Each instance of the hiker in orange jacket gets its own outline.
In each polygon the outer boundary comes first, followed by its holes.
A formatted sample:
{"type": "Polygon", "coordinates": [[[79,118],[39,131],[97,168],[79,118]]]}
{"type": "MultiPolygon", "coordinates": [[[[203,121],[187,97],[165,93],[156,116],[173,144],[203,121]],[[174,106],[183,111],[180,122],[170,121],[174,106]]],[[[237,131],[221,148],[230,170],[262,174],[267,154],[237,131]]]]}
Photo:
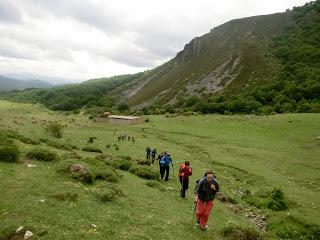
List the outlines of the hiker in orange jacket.
{"type": "Polygon", "coordinates": [[[192,174],[192,168],[190,166],[190,162],[188,161],[184,161],[186,162],[180,165],[179,174],[179,178],[181,185],[180,196],[183,198],[185,198],[185,193],[188,188],[189,184],[189,176],[193,175],[192,174]]]}

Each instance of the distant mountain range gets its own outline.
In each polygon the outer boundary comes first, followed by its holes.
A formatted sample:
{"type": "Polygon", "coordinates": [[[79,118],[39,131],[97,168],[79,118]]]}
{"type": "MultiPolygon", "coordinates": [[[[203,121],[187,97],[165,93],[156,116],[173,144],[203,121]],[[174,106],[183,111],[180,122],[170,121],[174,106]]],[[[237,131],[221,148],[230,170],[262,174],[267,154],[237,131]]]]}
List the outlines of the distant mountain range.
{"type": "Polygon", "coordinates": [[[28,88],[49,88],[55,86],[47,82],[39,80],[20,80],[3,76],[0,75],[0,91],[18,90],[22,90],[28,88]]]}

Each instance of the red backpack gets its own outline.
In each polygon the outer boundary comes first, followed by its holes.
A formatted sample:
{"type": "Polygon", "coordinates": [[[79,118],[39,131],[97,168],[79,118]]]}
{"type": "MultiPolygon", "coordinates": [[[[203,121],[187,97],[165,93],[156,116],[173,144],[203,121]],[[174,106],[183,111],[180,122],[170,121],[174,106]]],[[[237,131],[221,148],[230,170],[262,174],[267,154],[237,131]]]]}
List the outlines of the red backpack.
{"type": "Polygon", "coordinates": [[[184,163],[180,165],[179,173],[179,177],[186,178],[187,178],[192,175],[192,168],[190,166],[186,166],[184,163]]]}

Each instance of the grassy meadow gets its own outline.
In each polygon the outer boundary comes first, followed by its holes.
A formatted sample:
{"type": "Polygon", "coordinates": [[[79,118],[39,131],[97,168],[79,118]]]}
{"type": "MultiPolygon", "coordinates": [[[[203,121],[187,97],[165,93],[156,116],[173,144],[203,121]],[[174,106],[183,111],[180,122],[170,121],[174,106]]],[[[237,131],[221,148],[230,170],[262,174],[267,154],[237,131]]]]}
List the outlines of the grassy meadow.
{"type": "Polygon", "coordinates": [[[24,239],[14,232],[20,225],[34,233],[33,239],[172,239],[176,240],[211,239],[320,239],[320,114],[287,114],[267,116],[223,116],[219,115],[179,116],[145,116],[151,121],[136,125],[115,125],[94,122],[84,115],[69,115],[49,111],[38,105],[12,103],[0,100],[0,133],[17,145],[21,153],[18,163],[0,162],[0,239],[24,239]],[[205,232],[192,225],[193,203],[193,192],[195,181],[201,177],[207,168],[215,171],[226,201],[215,201],[215,206],[209,220],[209,229],[205,232]],[[158,163],[148,166],[141,166],[139,162],[145,159],[145,146],[155,147],[159,152],[167,148],[174,161],[174,174],[170,173],[170,181],[164,182],[137,177],[141,171],[158,172],[158,163]],[[194,175],[190,178],[190,186],[185,201],[179,197],[178,166],[186,160],[190,160],[194,175]],[[94,182],[86,183],[68,171],[67,164],[81,164],[91,171],[94,182]],[[47,150],[56,154],[59,159],[52,161],[42,161],[36,160],[26,155],[34,148],[47,150]],[[59,123],[64,126],[62,138],[53,138],[44,128],[50,121],[59,123]],[[118,142],[117,135],[135,136],[136,142],[123,141],[118,142]],[[83,147],[96,147],[104,153],[82,151],[83,147]],[[89,137],[95,137],[93,145],[88,143],[89,137]],[[130,168],[120,166],[121,163],[129,164],[130,168]],[[280,193],[281,197],[276,197],[275,191],[280,193]],[[133,168],[141,169],[134,172],[133,168]]]}

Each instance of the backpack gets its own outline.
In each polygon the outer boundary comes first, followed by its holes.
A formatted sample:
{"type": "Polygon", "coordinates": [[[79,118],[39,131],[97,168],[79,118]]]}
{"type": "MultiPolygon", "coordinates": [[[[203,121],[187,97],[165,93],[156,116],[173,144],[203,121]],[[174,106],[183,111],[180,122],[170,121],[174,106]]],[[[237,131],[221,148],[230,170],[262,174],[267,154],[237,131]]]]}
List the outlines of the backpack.
{"type": "Polygon", "coordinates": [[[185,164],[181,164],[180,167],[179,172],[179,176],[183,177],[184,178],[188,178],[191,174],[192,176],[192,172],[191,167],[186,166],[185,164]]]}
{"type": "Polygon", "coordinates": [[[160,161],[160,165],[163,166],[169,166],[170,162],[170,160],[168,156],[166,155],[162,157],[160,161]]]}

